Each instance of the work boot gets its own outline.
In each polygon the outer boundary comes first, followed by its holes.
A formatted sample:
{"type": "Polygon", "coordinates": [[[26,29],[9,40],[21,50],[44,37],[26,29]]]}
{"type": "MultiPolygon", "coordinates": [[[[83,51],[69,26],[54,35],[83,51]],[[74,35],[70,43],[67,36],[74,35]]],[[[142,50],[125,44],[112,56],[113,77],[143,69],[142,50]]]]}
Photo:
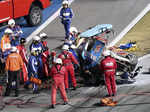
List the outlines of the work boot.
{"type": "Polygon", "coordinates": [[[15,97],[18,97],[20,95],[16,94],[15,93],[15,97]]]}
{"type": "Polygon", "coordinates": [[[26,84],[25,83],[24,87],[27,91],[29,88],[30,87],[26,84]]]}
{"type": "Polygon", "coordinates": [[[73,86],[73,90],[76,90],[78,88],[74,87],[73,86]]]}
{"type": "Polygon", "coordinates": [[[66,102],[65,100],[64,105],[68,104],[67,100],[66,102]]]}
{"type": "Polygon", "coordinates": [[[69,90],[68,89],[68,88],[65,89],[66,91],[67,94],[69,90]]]}
{"type": "Polygon", "coordinates": [[[112,96],[107,94],[105,97],[110,97],[112,96]]]}
{"type": "Polygon", "coordinates": [[[51,107],[53,110],[55,108],[55,104],[52,104],[51,107]]]}
{"type": "Polygon", "coordinates": [[[7,93],[6,93],[3,95],[6,97],[11,95],[7,93]]]}
{"type": "Polygon", "coordinates": [[[38,94],[41,93],[37,90],[34,90],[33,93],[34,94],[38,94]]]}

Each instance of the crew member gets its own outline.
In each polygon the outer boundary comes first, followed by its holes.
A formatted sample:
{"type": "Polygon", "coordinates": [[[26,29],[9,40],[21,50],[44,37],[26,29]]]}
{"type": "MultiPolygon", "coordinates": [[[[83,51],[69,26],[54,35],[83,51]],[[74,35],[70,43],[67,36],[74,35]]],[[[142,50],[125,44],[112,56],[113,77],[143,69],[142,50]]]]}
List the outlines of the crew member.
{"type": "Polygon", "coordinates": [[[46,81],[49,73],[49,62],[50,54],[49,49],[47,45],[47,41],[46,40],[48,37],[46,33],[42,33],[38,36],[40,36],[42,45],[43,45],[43,51],[41,55],[42,59],[43,67],[43,71],[42,80],[45,84],[46,83],[45,79],[46,81]]]}
{"type": "Polygon", "coordinates": [[[43,73],[42,75],[43,68],[43,64],[41,55],[42,55],[43,50],[43,46],[40,40],[40,37],[38,36],[34,36],[33,39],[33,41],[29,47],[30,51],[34,48],[34,50],[35,48],[38,53],[37,57],[39,65],[38,64],[39,68],[38,72],[40,76],[38,77],[42,77],[43,73]]]}
{"type": "MultiPolygon", "coordinates": [[[[34,78],[38,78],[38,70],[39,68],[37,56],[38,56],[38,52],[36,48],[33,48],[31,51],[31,56],[29,57],[28,64],[28,69],[29,75],[28,73],[29,77],[30,79],[32,75],[34,78]]],[[[38,85],[33,82],[32,81],[33,85],[33,94],[38,94],[39,93],[38,89],[38,85]]],[[[27,84],[27,85],[31,82],[25,84],[27,84]]]]}
{"type": "Polygon", "coordinates": [[[14,19],[10,19],[8,22],[9,27],[13,32],[14,33],[10,36],[12,36],[11,39],[11,44],[12,46],[16,46],[19,45],[19,42],[21,35],[23,32],[18,24],[17,26],[14,19]]]}
{"type": "Polygon", "coordinates": [[[8,81],[6,91],[5,96],[9,96],[12,88],[16,89],[15,90],[15,96],[17,97],[19,93],[18,91],[19,81],[19,76],[20,70],[21,70],[23,66],[23,62],[21,56],[17,53],[17,49],[16,47],[12,47],[11,50],[11,54],[9,54],[6,60],[6,71],[8,71],[8,81]]]}
{"type": "Polygon", "coordinates": [[[51,76],[53,80],[52,87],[51,100],[51,104],[52,102],[51,108],[55,108],[56,100],[57,88],[59,88],[61,93],[61,95],[64,101],[64,105],[66,105],[68,101],[68,100],[65,89],[64,82],[64,77],[66,73],[67,75],[67,72],[65,66],[62,65],[62,60],[59,58],[56,59],[56,64],[52,66],[51,70],[50,75],[51,76]]]}
{"type": "Polygon", "coordinates": [[[76,90],[76,86],[77,86],[76,80],[74,72],[74,68],[73,63],[78,65],[79,67],[79,64],[75,58],[72,54],[72,53],[67,50],[69,50],[69,46],[68,45],[64,45],[62,48],[63,51],[62,52],[58,57],[62,59],[64,66],[66,67],[67,73],[65,76],[65,87],[67,91],[69,87],[68,82],[68,73],[71,77],[71,78],[73,85],[73,90],[76,90]]]}
{"type": "Polygon", "coordinates": [[[71,23],[71,20],[73,16],[73,13],[71,8],[69,8],[69,2],[66,0],[62,2],[62,6],[63,6],[60,12],[61,23],[64,25],[65,33],[66,37],[64,38],[67,39],[69,38],[69,31],[71,23]]]}
{"type": "Polygon", "coordinates": [[[22,57],[23,61],[23,65],[22,72],[20,74],[20,79],[23,79],[21,80],[23,83],[26,82],[28,80],[28,76],[27,63],[28,65],[27,52],[25,47],[26,39],[25,38],[21,38],[20,41],[20,45],[17,46],[17,48],[21,57],[22,57]]]}
{"type": "Polygon", "coordinates": [[[109,97],[117,95],[116,94],[116,88],[115,75],[117,67],[116,61],[112,56],[111,58],[111,54],[109,50],[105,50],[103,53],[103,54],[105,57],[101,62],[100,67],[104,72],[106,87],[107,85],[108,95],[109,97]]]}
{"type": "Polygon", "coordinates": [[[11,45],[10,36],[13,32],[10,28],[7,28],[6,30],[5,28],[4,35],[1,40],[1,48],[3,57],[5,60],[8,55],[9,54],[10,54],[11,45]]]}

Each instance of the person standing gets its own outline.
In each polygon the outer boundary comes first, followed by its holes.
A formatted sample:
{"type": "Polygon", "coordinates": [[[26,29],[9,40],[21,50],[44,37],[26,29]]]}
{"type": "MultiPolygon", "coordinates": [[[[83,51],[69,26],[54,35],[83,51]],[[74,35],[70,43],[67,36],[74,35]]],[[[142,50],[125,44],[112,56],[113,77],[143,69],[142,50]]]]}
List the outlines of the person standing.
{"type": "Polygon", "coordinates": [[[5,29],[4,34],[1,40],[1,47],[3,58],[6,59],[6,57],[10,54],[11,44],[10,37],[13,32],[10,28],[6,28],[8,29],[5,29]]]}
{"type": "Polygon", "coordinates": [[[25,46],[26,40],[25,38],[21,38],[20,41],[20,45],[17,46],[17,48],[21,57],[22,57],[23,61],[23,65],[22,72],[20,74],[20,79],[23,79],[21,80],[24,84],[28,79],[28,75],[27,64],[28,64],[27,53],[25,46]]]}
{"type": "Polygon", "coordinates": [[[49,60],[50,54],[46,39],[48,38],[47,34],[46,33],[42,33],[38,36],[40,36],[42,45],[43,45],[43,51],[41,55],[43,64],[43,77],[44,79],[48,76],[49,72],[49,60]]]}
{"type": "MultiPolygon", "coordinates": [[[[38,52],[36,48],[33,48],[31,51],[31,56],[29,57],[28,64],[28,69],[29,75],[28,73],[29,77],[30,79],[31,77],[31,76],[38,79],[38,71],[39,67],[38,60],[37,55],[38,57],[38,52]]],[[[38,89],[38,85],[36,83],[32,82],[33,92],[33,94],[38,94],[39,93],[38,89]]],[[[27,87],[30,83],[30,82],[29,80],[26,84],[27,87]]]]}
{"type": "Polygon", "coordinates": [[[43,65],[42,58],[41,54],[42,55],[43,50],[43,46],[41,42],[41,40],[39,36],[34,36],[33,39],[33,41],[29,47],[30,51],[32,51],[32,49],[36,49],[36,50],[38,53],[37,57],[39,65],[39,69],[38,72],[41,76],[42,78],[43,65]]]}
{"type": "Polygon", "coordinates": [[[69,2],[66,0],[62,2],[62,8],[60,12],[61,23],[64,25],[65,33],[66,37],[64,38],[67,39],[69,38],[69,35],[70,31],[69,33],[71,22],[71,20],[73,16],[73,12],[71,8],[69,8],[69,2]]]}
{"type": "Polygon", "coordinates": [[[110,96],[115,96],[116,94],[116,86],[115,75],[117,67],[116,61],[112,56],[111,58],[111,54],[109,50],[105,50],[103,53],[103,54],[105,57],[101,62],[100,66],[100,70],[101,68],[104,72],[105,81],[108,93],[108,95],[106,96],[112,97],[110,96]]]}
{"type": "Polygon", "coordinates": [[[61,93],[61,95],[64,101],[64,105],[66,105],[68,103],[68,99],[66,93],[64,83],[64,77],[67,72],[65,66],[63,66],[62,62],[63,61],[59,58],[56,59],[56,64],[52,66],[51,70],[50,75],[51,76],[53,80],[52,85],[51,102],[52,103],[51,108],[55,108],[56,100],[57,89],[59,88],[61,93]]]}
{"type": "Polygon", "coordinates": [[[6,89],[5,96],[9,96],[12,89],[13,87],[15,90],[15,96],[17,97],[19,94],[18,90],[19,84],[19,74],[23,66],[23,62],[21,56],[17,53],[17,49],[16,47],[12,47],[11,50],[11,54],[9,54],[6,60],[6,65],[5,70],[8,71],[8,81],[6,89]]]}
{"type": "Polygon", "coordinates": [[[13,32],[14,33],[10,36],[12,36],[11,39],[11,45],[14,46],[15,46],[19,45],[19,41],[21,37],[21,34],[23,34],[23,32],[19,25],[16,25],[15,20],[14,19],[10,19],[8,22],[9,27],[13,32]]]}
{"type": "Polygon", "coordinates": [[[63,49],[62,53],[57,57],[60,58],[61,58],[65,67],[66,67],[67,73],[65,76],[65,87],[67,91],[69,87],[68,80],[68,74],[71,76],[71,80],[73,84],[73,90],[76,90],[76,86],[77,86],[75,75],[74,70],[74,65],[71,63],[74,63],[79,66],[79,63],[78,62],[72,54],[73,53],[69,52],[69,46],[67,45],[65,45],[61,48],[63,49]]]}

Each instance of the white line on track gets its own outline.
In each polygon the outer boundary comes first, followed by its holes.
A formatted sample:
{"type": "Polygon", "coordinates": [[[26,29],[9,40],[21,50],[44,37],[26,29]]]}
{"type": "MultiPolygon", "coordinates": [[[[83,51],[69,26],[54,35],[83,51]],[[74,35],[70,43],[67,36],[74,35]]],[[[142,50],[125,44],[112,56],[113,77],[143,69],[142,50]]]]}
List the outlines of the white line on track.
{"type": "MultiPolygon", "coordinates": [[[[131,22],[117,37],[109,44],[108,43],[108,47],[112,47],[113,46],[121,39],[127,34],[130,29],[131,31],[131,27],[132,29],[138,22],[139,21],[144,17],[145,14],[146,16],[146,12],[147,14],[150,10],[150,4],[148,4],[139,14],[136,18],[132,21],[131,22]]],[[[138,59],[139,61],[148,57],[150,57],[150,54],[146,55],[145,55],[141,57],[138,59]]]]}
{"type": "MultiPolygon", "coordinates": [[[[53,15],[48,18],[48,20],[47,20],[38,28],[32,33],[27,37],[27,43],[31,40],[33,36],[37,35],[39,33],[49,24],[58,16],[61,9],[60,7],[53,15]]],[[[69,3],[72,4],[70,3],[74,2],[74,0],[70,0],[69,3]]]]}
{"type": "Polygon", "coordinates": [[[149,11],[150,11],[150,4],[148,4],[139,14],[130,24],[126,27],[125,28],[112,42],[107,46],[110,47],[111,47],[115,45],[120,39],[122,39],[125,34],[128,33],[129,30],[133,27],[134,27],[135,24],[141,19],[142,19],[143,16],[149,11]]]}

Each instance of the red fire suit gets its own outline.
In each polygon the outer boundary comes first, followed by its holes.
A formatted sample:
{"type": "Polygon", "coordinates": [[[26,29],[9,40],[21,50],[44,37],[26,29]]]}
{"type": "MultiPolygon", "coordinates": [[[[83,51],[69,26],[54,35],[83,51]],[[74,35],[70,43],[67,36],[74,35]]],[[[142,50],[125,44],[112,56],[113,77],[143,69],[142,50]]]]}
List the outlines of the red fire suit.
{"type": "Polygon", "coordinates": [[[64,66],[66,67],[67,73],[65,76],[65,88],[68,89],[69,88],[68,79],[68,72],[71,77],[71,80],[73,84],[73,87],[76,87],[77,85],[75,76],[74,71],[74,67],[72,63],[72,62],[78,65],[78,63],[74,56],[73,56],[71,52],[67,51],[63,51],[58,57],[62,59],[64,66]]]}
{"type": "Polygon", "coordinates": [[[64,82],[64,77],[67,72],[66,73],[66,68],[64,66],[60,65],[53,65],[51,69],[50,76],[52,76],[53,81],[52,86],[51,102],[54,106],[56,103],[56,98],[57,88],[59,88],[61,93],[62,99],[63,97],[64,102],[68,102],[68,100],[65,89],[64,82]]]}
{"type": "Polygon", "coordinates": [[[27,54],[26,47],[25,49],[24,45],[18,45],[17,48],[21,57],[22,57],[23,62],[23,66],[22,71],[20,74],[20,78],[23,79],[24,83],[25,82],[28,80],[28,76],[27,63],[28,63],[27,54]]]}
{"type": "Polygon", "coordinates": [[[106,58],[101,61],[101,66],[100,66],[103,71],[104,71],[105,81],[107,88],[107,89],[109,96],[115,95],[116,93],[116,89],[115,74],[117,66],[116,61],[113,57],[109,56],[106,57],[106,58]]]}
{"type": "Polygon", "coordinates": [[[49,67],[49,65],[48,60],[47,60],[50,54],[48,50],[47,50],[43,52],[42,55],[43,68],[43,72],[47,77],[49,73],[49,71],[48,73],[49,67]]]}
{"type": "Polygon", "coordinates": [[[42,54],[43,70],[43,72],[45,76],[48,76],[49,72],[48,69],[49,71],[49,65],[48,60],[47,60],[50,54],[47,44],[47,41],[42,41],[42,44],[44,48],[44,50],[42,54]]]}

